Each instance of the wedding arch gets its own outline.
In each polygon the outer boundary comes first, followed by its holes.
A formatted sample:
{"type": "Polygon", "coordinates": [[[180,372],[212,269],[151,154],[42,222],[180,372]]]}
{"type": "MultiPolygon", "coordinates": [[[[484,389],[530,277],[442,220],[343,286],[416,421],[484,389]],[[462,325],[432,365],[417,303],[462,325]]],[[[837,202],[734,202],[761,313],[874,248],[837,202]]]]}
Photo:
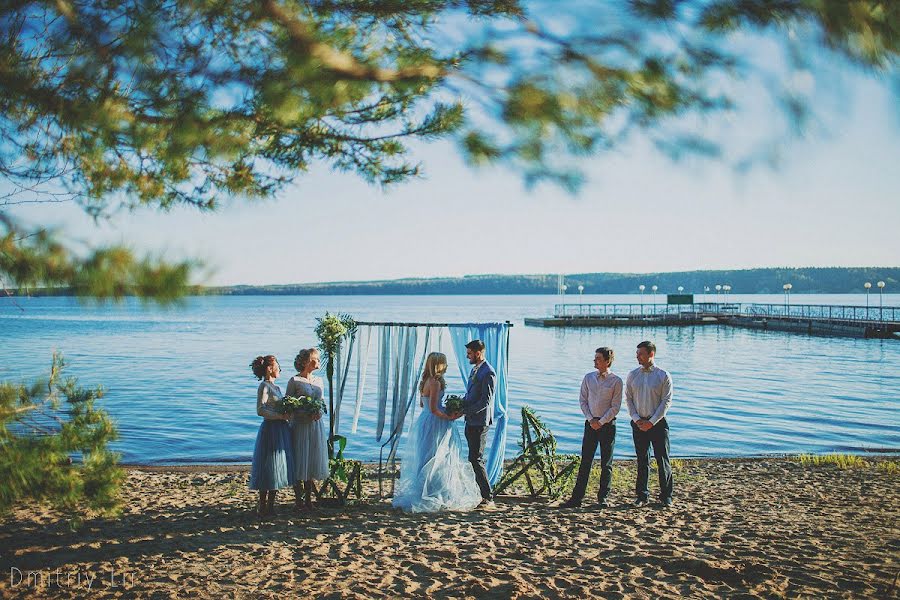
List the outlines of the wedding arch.
{"type": "Polygon", "coordinates": [[[384,466],[395,467],[398,447],[405,425],[414,421],[418,395],[418,384],[427,354],[441,348],[444,334],[448,332],[453,353],[458,364],[463,383],[469,375],[464,344],[473,339],[481,339],[485,345],[485,357],[498,374],[494,400],[492,435],[486,451],[486,468],[491,485],[495,485],[502,475],[507,435],[509,338],[511,322],[463,323],[360,322],[343,339],[336,351],[334,359],[333,408],[330,423],[330,440],[340,435],[344,402],[348,400],[352,402],[351,434],[356,434],[366,388],[370,353],[376,351],[375,406],[377,413],[375,439],[382,444],[379,454],[379,493],[384,466]],[[355,380],[355,390],[347,387],[348,380],[355,380]]]}

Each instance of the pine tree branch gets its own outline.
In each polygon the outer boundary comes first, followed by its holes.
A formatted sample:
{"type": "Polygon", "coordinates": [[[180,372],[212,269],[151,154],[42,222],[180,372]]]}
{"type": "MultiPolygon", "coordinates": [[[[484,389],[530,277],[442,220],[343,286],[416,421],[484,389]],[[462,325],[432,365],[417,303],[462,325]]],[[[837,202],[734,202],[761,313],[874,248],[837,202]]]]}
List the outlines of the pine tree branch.
{"type": "Polygon", "coordinates": [[[263,11],[274,21],[284,27],[297,49],[318,59],[328,69],[344,78],[353,80],[382,82],[386,83],[418,79],[437,79],[445,75],[445,69],[435,64],[425,64],[397,69],[389,69],[365,65],[348,53],[337,50],[316,40],[305,24],[291,15],[273,0],[265,0],[262,4],[263,11]]]}

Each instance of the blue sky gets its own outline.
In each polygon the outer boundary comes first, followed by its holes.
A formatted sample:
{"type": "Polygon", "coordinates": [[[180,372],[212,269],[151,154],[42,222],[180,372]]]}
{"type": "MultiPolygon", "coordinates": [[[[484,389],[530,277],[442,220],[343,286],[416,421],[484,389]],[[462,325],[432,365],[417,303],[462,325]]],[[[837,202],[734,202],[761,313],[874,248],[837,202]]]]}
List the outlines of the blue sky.
{"type": "MultiPolygon", "coordinates": [[[[643,138],[581,164],[589,178],[577,196],[547,185],[527,190],[517,174],[498,168],[473,170],[463,165],[451,143],[441,142],[416,148],[425,168],[424,178],[382,192],[353,176],[318,167],[272,201],[252,203],[233,201],[213,215],[180,208],[161,215],[147,210],[121,214],[98,226],[73,205],[18,206],[11,212],[24,221],[56,227],[85,246],[121,242],[143,251],[175,259],[191,256],[205,261],[209,269],[197,282],[208,284],[264,284],[503,273],[646,272],[775,266],[900,266],[900,127],[896,98],[887,87],[858,74],[844,73],[840,94],[814,87],[823,84],[804,82],[821,101],[816,104],[818,119],[805,138],[782,141],[771,147],[781,158],[777,168],[761,166],[739,174],[724,161],[693,159],[673,162],[654,151],[643,138]]],[[[752,144],[780,127],[770,108],[761,103],[713,126],[726,129],[737,146],[752,144]]]]}

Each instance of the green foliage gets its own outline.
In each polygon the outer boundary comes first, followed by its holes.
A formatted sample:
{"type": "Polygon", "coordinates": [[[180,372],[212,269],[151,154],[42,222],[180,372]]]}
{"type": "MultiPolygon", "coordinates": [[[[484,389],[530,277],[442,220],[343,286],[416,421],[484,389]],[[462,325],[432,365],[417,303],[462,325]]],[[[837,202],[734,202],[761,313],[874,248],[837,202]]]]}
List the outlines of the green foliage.
{"type": "Polygon", "coordinates": [[[337,446],[337,452],[329,461],[329,476],[322,484],[316,496],[321,497],[330,497],[335,499],[341,504],[345,504],[352,493],[358,499],[362,499],[362,464],[358,461],[345,458],[343,454],[347,444],[347,440],[344,436],[333,435],[330,440],[330,447],[337,446]],[[338,483],[345,483],[343,491],[338,483]]]}
{"type": "Polygon", "coordinates": [[[866,461],[861,457],[856,455],[840,454],[810,455],[808,454],[802,454],[795,457],[795,460],[804,466],[810,467],[829,466],[834,466],[840,469],[849,469],[862,468],[867,465],[866,461]]]}
{"type": "Polygon", "coordinates": [[[325,361],[330,363],[335,356],[340,347],[343,340],[354,333],[356,329],[356,324],[353,318],[347,314],[333,314],[327,311],[324,317],[318,318],[315,332],[319,340],[319,348],[325,361]]]}
{"type": "MultiPolygon", "coordinates": [[[[111,194],[127,206],[167,207],[182,203],[213,210],[222,196],[268,197],[318,159],[383,185],[417,173],[399,139],[440,135],[459,125],[461,106],[434,98],[422,107],[419,100],[428,96],[452,63],[409,30],[428,22],[399,6],[390,14],[373,12],[374,6],[244,0],[223,3],[204,0],[102,1],[70,0],[66,2],[24,2],[0,7],[0,23],[4,23],[0,87],[5,139],[14,142],[0,153],[1,172],[14,179],[58,178],[75,192],[90,212],[100,213],[111,194]]],[[[425,2],[409,2],[422,15],[425,2]]]]}
{"type": "Polygon", "coordinates": [[[877,466],[878,470],[885,473],[889,475],[896,475],[900,474],[900,461],[890,460],[883,461],[878,461],[877,466]]]}
{"type": "Polygon", "coordinates": [[[49,378],[28,385],[0,382],[0,513],[30,502],[45,502],[75,517],[90,511],[108,515],[118,513],[118,489],[124,475],[117,465],[118,455],[108,450],[107,445],[117,437],[116,429],[106,413],[93,405],[102,396],[103,388],[80,388],[75,378],[62,376],[65,363],[60,355],[54,354],[49,378]]]}
{"type": "Polygon", "coordinates": [[[555,437],[550,430],[530,407],[524,406],[521,412],[522,418],[520,446],[521,452],[505,470],[503,475],[493,491],[498,495],[518,482],[524,478],[530,494],[535,496],[545,493],[552,498],[559,498],[566,489],[570,488],[577,471],[578,457],[574,456],[563,457],[557,454],[555,437]],[[561,464],[564,459],[569,459],[566,465],[561,464]]]}
{"type": "Polygon", "coordinates": [[[846,0],[838,1],[804,0],[717,0],[705,6],[698,21],[709,31],[730,31],[752,27],[799,27],[814,23],[823,46],[836,50],[842,55],[872,68],[886,70],[895,66],[896,58],[900,45],[896,30],[900,21],[900,4],[891,0],[846,0]]]}
{"type": "Polygon", "coordinates": [[[349,461],[342,456],[347,444],[347,437],[339,435],[335,435],[331,437],[330,443],[337,449],[334,457],[330,459],[329,463],[331,476],[337,480],[346,483],[348,480],[348,474],[347,469],[349,461]]]}
{"type": "Polygon", "coordinates": [[[334,435],[334,361],[338,351],[344,339],[353,335],[357,327],[355,322],[351,316],[346,314],[333,314],[327,311],[324,317],[317,318],[316,334],[320,342],[319,347],[326,364],[326,372],[329,388],[329,428],[328,451],[330,459],[335,459],[334,444],[341,436],[334,435]]]}
{"type": "Polygon", "coordinates": [[[561,159],[613,147],[635,129],[670,138],[663,125],[674,117],[732,107],[731,99],[714,90],[724,78],[747,77],[747,71],[734,72],[740,58],[722,49],[730,33],[759,30],[785,42],[785,56],[811,56],[822,49],[885,74],[896,66],[898,3],[881,0],[715,0],[711,1],[633,0],[628,3],[559,3],[550,14],[520,1],[435,0],[322,2],[237,0],[65,1],[36,0],[4,4],[0,11],[0,135],[0,173],[28,190],[34,182],[57,181],[97,215],[110,203],[166,208],[183,203],[214,210],[223,197],[270,197],[317,161],[385,186],[420,174],[407,142],[458,135],[461,151],[475,163],[502,161],[520,168],[528,179],[574,182],[578,176],[566,172],[561,159]],[[567,17],[594,26],[557,34],[567,17]]]}
{"type": "Polygon", "coordinates": [[[173,264],[150,258],[138,258],[129,249],[119,246],[96,249],[85,256],[79,256],[60,242],[54,233],[40,229],[28,231],[0,215],[0,285],[5,275],[19,288],[18,293],[27,293],[30,288],[37,286],[63,286],[67,293],[99,299],[121,299],[127,295],[153,299],[164,304],[176,301],[188,290],[188,278],[198,263],[187,261],[173,264]]]}
{"type": "Polygon", "coordinates": [[[284,414],[288,413],[299,412],[309,416],[313,416],[328,413],[324,402],[321,398],[309,396],[301,396],[297,397],[291,396],[284,396],[282,400],[276,404],[280,413],[284,414]]]}

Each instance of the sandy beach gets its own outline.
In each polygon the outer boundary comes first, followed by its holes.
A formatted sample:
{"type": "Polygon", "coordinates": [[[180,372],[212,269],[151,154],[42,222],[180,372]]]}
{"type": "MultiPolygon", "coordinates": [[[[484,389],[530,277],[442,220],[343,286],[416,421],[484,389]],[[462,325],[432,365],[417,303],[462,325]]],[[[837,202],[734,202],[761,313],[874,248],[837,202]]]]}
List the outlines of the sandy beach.
{"type": "Polygon", "coordinates": [[[88,520],[77,533],[49,509],[18,509],[0,524],[0,594],[4,597],[148,597],[152,598],[221,597],[275,598],[280,597],[373,598],[415,597],[468,598],[848,597],[896,598],[900,565],[900,471],[898,461],[868,459],[860,466],[806,465],[789,458],[676,461],[676,503],[673,509],[631,508],[634,462],[617,461],[611,509],[600,510],[590,504],[597,483],[592,480],[587,501],[580,509],[556,511],[545,497],[501,496],[494,510],[465,513],[402,514],[377,498],[377,482],[370,476],[365,479],[365,500],[342,508],[320,508],[309,514],[294,514],[290,491],[279,494],[279,514],[270,522],[260,522],[254,514],[255,495],[246,490],[246,467],[129,468],[123,489],[124,511],[118,520],[88,520]]]}

